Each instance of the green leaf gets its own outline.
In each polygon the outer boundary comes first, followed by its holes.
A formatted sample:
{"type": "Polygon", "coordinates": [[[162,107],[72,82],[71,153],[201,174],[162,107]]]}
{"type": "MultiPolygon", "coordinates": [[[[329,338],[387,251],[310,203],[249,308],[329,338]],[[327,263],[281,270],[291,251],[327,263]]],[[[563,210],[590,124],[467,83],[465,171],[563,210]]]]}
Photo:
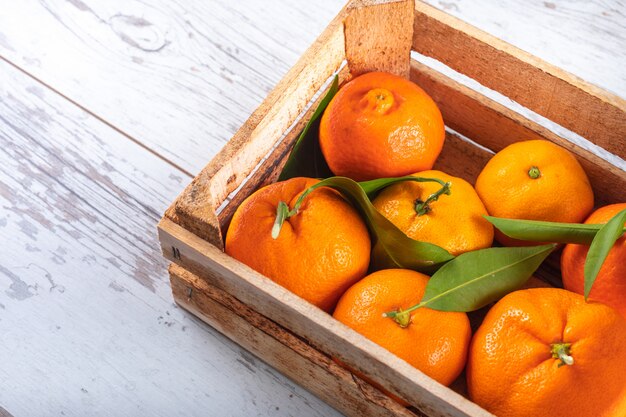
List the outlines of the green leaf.
{"type": "Polygon", "coordinates": [[[444,311],[468,312],[476,310],[521,287],[532,275],[543,261],[555,248],[555,243],[541,246],[521,247],[489,248],[465,253],[457,257],[440,268],[431,278],[426,287],[424,296],[418,306],[444,311]]]}
{"type": "Polygon", "coordinates": [[[591,243],[585,262],[584,269],[584,294],[586,300],[589,297],[590,291],[605,260],[614,244],[624,233],[624,226],[626,222],[626,208],[611,218],[607,223],[602,226],[591,243]]]}
{"type": "Polygon", "coordinates": [[[319,120],[324,111],[338,90],[338,76],[335,76],[331,85],[328,91],[307,123],[297,140],[281,173],[278,180],[281,181],[296,177],[325,178],[333,175],[324,158],[319,145],[319,120]]]}
{"type": "MultiPolygon", "coordinates": [[[[512,238],[528,241],[561,243],[590,244],[603,224],[587,224],[565,223],[501,218],[489,216],[483,216],[503,233],[512,238]]],[[[626,229],[622,229],[623,233],[626,229]]]]}
{"type": "MultiPolygon", "coordinates": [[[[405,268],[427,273],[431,273],[455,257],[444,249],[436,245],[411,239],[375,209],[364,190],[359,183],[345,177],[330,177],[309,188],[303,195],[305,196],[315,189],[324,186],[338,190],[361,214],[367,225],[373,240],[371,265],[373,270],[392,268],[405,268]]],[[[393,178],[378,181],[377,189],[401,181],[417,181],[419,177],[403,177],[403,179],[393,178]]]]}

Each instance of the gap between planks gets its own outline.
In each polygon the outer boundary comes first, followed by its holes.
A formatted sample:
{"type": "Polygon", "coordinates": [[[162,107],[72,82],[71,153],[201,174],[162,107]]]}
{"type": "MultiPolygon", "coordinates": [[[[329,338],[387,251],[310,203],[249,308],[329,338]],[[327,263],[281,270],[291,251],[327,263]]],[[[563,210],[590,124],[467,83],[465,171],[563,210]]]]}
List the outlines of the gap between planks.
{"type": "Polygon", "coordinates": [[[2,55],[0,55],[0,60],[2,60],[42,86],[58,95],[83,111],[117,132],[138,146],[179,171],[190,179],[194,178],[195,175],[150,147],[137,138],[131,135],[86,107],[64,94],[59,90],[44,81],[28,71],[2,55]]]}

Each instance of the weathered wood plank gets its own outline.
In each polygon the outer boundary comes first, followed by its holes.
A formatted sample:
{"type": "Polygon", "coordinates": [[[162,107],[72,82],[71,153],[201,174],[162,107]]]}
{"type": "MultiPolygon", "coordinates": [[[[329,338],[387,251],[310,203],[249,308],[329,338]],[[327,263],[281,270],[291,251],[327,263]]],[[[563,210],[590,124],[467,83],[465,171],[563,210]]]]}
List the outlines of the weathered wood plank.
{"type": "Polygon", "coordinates": [[[230,257],[211,244],[199,238],[165,217],[159,224],[159,237],[164,255],[171,261],[200,276],[212,285],[233,295],[247,305],[253,305],[260,314],[271,318],[297,335],[306,338],[321,350],[338,359],[384,386],[391,392],[407,400],[427,415],[434,417],[452,416],[457,417],[479,417],[492,415],[473,403],[433,380],[388,351],[365,338],[334,319],[329,315],[243,264],[230,257]]]}
{"type": "Polygon", "coordinates": [[[529,0],[514,2],[504,2],[496,0],[425,0],[425,2],[482,30],[502,40],[542,59],[589,82],[626,99],[626,73],[622,69],[626,67],[626,27],[624,23],[626,16],[626,5],[622,2],[598,0],[573,1],[553,0],[529,0]]]}
{"type": "MultiPolygon", "coordinates": [[[[520,140],[543,139],[559,144],[569,150],[576,156],[588,175],[596,195],[596,205],[602,205],[626,200],[626,189],[614,185],[626,182],[626,172],[588,151],[498,103],[472,90],[436,71],[413,60],[411,71],[411,79],[422,87],[437,103],[442,112],[446,125],[484,147],[496,152],[511,144],[520,140]]],[[[453,170],[462,170],[469,175],[463,177],[473,183],[487,160],[468,158],[469,154],[479,152],[470,148],[464,153],[457,149],[454,157],[457,161],[448,164],[453,170]]],[[[450,160],[452,155],[447,155],[446,150],[452,146],[446,146],[441,157],[450,160]]],[[[626,138],[622,142],[626,147],[626,138]]],[[[438,160],[438,164],[445,162],[438,160]]]]}
{"type": "Polygon", "coordinates": [[[473,78],[485,86],[499,92],[543,116],[575,132],[621,158],[626,158],[626,100],[595,86],[497,38],[423,3],[416,3],[413,50],[438,60],[461,73],[473,78]]]}
{"type": "Polygon", "coordinates": [[[348,6],[347,15],[344,22],[345,32],[345,47],[346,57],[350,71],[354,75],[375,71],[390,72],[408,79],[410,68],[410,56],[413,31],[414,0],[359,0],[353,2],[348,6]]]}
{"type": "Polygon", "coordinates": [[[288,376],[298,380],[304,386],[347,415],[358,417],[416,417],[416,414],[395,402],[377,389],[340,366],[329,357],[276,323],[261,315],[229,294],[209,284],[204,280],[177,265],[173,264],[169,268],[173,294],[178,304],[196,315],[243,347],[253,352],[288,376]]]}
{"type": "Polygon", "coordinates": [[[172,416],[241,415],[259,414],[316,416],[337,415],[330,407],[174,305],[164,262],[157,247],[155,225],[162,212],[190,178],[1,60],[0,62],[0,304],[0,359],[0,404],[17,416],[60,415],[172,416]]]}

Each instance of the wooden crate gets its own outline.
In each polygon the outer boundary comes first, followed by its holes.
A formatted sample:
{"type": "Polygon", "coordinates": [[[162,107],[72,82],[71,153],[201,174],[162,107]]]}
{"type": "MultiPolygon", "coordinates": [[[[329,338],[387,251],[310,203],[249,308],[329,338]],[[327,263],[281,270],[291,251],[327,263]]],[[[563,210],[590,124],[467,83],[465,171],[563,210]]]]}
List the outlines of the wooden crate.
{"type": "MultiPolygon", "coordinates": [[[[252,191],[276,179],[297,136],[316,104],[314,99],[336,72],[342,82],[357,74],[380,69],[405,76],[422,86],[438,103],[447,126],[476,143],[448,132],[445,145],[435,167],[472,182],[493,152],[519,140],[543,138],[567,148],[576,155],[589,176],[599,205],[626,200],[626,173],[618,167],[511,110],[411,58],[411,50],[436,59],[543,116],[587,138],[592,143],[624,159],[626,155],[626,102],[429,6],[412,0],[362,0],[350,1],[217,156],[202,171],[169,208],[159,224],[159,235],[164,255],[173,262],[170,271],[173,294],[179,304],[349,416],[486,416],[491,415],[465,398],[462,380],[448,389],[297,296],[223,253],[224,234],[234,210],[252,191]],[[330,357],[336,357],[412,404],[412,408],[403,408],[369,384],[337,365],[330,357]]],[[[547,262],[538,274],[558,286],[559,274],[556,264],[547,262]]]]}

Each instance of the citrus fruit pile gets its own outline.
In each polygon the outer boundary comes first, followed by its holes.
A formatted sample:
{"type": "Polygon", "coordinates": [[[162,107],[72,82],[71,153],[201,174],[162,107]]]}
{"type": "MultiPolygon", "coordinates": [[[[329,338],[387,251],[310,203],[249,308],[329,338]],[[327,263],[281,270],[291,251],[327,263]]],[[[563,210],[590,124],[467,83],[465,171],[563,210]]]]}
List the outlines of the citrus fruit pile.
{"type": "MultiPolygon", "coordinates": [[[[474,186],[465,180],[432,168],[444,146],[446,134],[442,116],[434,101],[416,84],[392,74],[373,72],[351,79],[328,102],[313,136],[308,136],[321,151],[325,165],[336,176],[321,180],[296,176],[258,189],[241,204],[234,215],[226,235],[225,250],[230,255],[328,313],[347,326],[380,345],[442,384],[449,385],[466,370],[468,396],[475,402],[498,416],[626,416],[626,239],[623,235],[626,203],[602,207],[594,212],[594,192],[582,167],[571,152],[547,140],[519,140],[496,153],[483,168],[474,186]],[[564,289],[550,288],[521,289],[541,263],[560,243],[567,243],[560,257],[564,289]],[[467,313],[486,306],[492,306],[473,336],[467,313]]],[[[307,140],[308,125],[300,140],[307,140]]]]}

